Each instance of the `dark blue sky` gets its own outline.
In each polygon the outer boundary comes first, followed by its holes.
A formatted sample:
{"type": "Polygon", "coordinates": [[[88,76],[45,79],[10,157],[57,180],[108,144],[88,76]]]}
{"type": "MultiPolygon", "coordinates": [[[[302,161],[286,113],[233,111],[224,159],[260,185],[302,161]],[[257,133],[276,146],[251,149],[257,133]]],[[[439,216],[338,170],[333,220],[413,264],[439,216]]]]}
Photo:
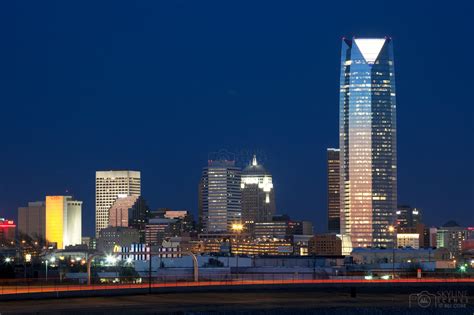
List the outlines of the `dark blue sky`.
{"type": "Polygon", "coordinates": [[[437,226],[452,218],[464,224],[474,224],[474,134],[473,67],[472,6],[468,1],[437,6],[431,1],[411,1],[409,6],[393,1],[337,1],[323,5],[315,1],[23,1],[2,1],[0,5],[0,140],[0,216],[15,217],[17,207],[50,194],[63,194],[67,190],[83,202],[84,234],[92,234],[94,221],[94,171],[106,169],[136,169],[142,171],[143,194],[153,208],[164,207],[197,210],[197,184],[209,152],[224,148],[236,152],[258,151],[264,154],[266,166],[273,172],[278,212],[300,219],[311,219],[320,233],[326,226],[326,147],[338,146],[338,96],[341,36],[392,36],[394,44],[398,104],[399,202],[423,208],[427,223],[437,226]]]}

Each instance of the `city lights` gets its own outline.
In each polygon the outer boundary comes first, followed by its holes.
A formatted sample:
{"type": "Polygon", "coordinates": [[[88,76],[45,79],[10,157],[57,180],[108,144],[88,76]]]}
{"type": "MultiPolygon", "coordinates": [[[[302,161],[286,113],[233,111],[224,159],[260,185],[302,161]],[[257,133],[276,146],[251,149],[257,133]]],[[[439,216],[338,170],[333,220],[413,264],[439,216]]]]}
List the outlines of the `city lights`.
{"type": "Polygon", "coordinates": [[[110,265],[112,265],[116,264],[117,260],[117,257],[116,257],[112,255],[107,255],[106,258],[106,263],[110,265]]]}

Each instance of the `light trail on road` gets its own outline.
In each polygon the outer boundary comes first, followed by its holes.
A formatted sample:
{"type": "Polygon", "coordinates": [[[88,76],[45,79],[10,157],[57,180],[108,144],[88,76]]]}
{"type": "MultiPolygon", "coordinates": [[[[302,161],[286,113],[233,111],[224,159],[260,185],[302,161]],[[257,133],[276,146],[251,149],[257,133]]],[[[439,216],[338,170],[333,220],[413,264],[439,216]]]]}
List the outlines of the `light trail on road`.
{"type": "MultiPolygon", "coordinates": [[[[454,279],[434,278],[420,279],[414,278],[412,279],[391,279],[387,280],[377,279],[372,280],[358,279],[329,279],[307,280],[248,280],[216,281],[182,282],[160,283],[152,283],[151,288],[195,287],[229,286],[256,285],[269,285],[314,284],[339,284],[343,285],[352,284],[387,284],[385,283],[407,284],[420,283],[418,284],[441,283],[474,283],[474,279],[470,278],[460,278],[454,279]]],[[[146,283],[134,284],[96,284],[88,285],[84,284],[32,285],[6,285],[0,286],[0,295],[19,294],[40,293],[55,292],[109,290],[132,289],[146,289],[150,288],[150,284],[146,283]]]]}

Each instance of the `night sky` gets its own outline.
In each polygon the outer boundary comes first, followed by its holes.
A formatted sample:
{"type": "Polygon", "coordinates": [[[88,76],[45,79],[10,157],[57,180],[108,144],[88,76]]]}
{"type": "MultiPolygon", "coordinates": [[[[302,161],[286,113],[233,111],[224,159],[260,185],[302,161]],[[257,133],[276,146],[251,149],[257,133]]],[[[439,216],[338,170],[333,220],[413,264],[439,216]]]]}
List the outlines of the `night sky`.
{"type": "Polygon", "coordinates": [[[341,37],[388,36],[393,37],[397,88],[399,203],[422,208],[427,224],[441,225],[451,218],[464,225],[474,224],[474,101],[472,95],[474,88],[474,42],[472,34],[472,5],[467,1],[436,6],[433,1],[412,1],[407,6],[394,1],[331,1],[323,5],[316,1],[191,1],[1,1],[0,6],[0,140],[0,217],[16,218],[17,207],[51,194],[72,194],[83,202],[83,234],[90,235],[94,230],[95,170],[132,169],[142,171],[142,194],[153,209],[164,207],[197,211],[197,185],[209,153],[223,148],[236,153],[240,160],[251,152],[258,152],[273,175],[276,192],[277,212],[314,221],[316,232],[323,232],[326,225],[326,147],[338,147],[338,98],[341,37]]]}

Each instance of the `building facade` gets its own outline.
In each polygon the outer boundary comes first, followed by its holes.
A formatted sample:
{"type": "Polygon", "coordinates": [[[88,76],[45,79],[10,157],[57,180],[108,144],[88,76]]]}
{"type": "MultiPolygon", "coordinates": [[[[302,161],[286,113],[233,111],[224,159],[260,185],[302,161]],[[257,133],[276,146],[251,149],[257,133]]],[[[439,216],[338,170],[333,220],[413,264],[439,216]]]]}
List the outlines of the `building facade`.
{"type": "Polygon", "coordinates": [[[58,249],[63,249],[67,246],[74,245],[78,245],[82,244],[82,201],[75,200],[70,196],[46,196],[46,213],[46,226],[45,230],[46,236],[46,240],[51,244],[55,243],[58,249]]]}
{"type": "Polygon", "coordinates": [[[312,237],[308,242],[308,254],[311,255],[323,256],[327,256],[342,255],[342,240],[334,234],[330,233],[331,234],[317,234],[312,237]]]}
{"type": "Polygon", "coordinates": [[[420,234],[418,233],[397,233],[396,238],[397,236],[397,246],[398,248],[403,247],[401,248],[407,247],[417,249],[421,248],[420,247],[420,234]]]}
{"type": "Polygon", "coordinates": [[[411,228],[415,227],[422,222],[422,214],[421,209],[415,208],[408,205],[399,205],[396,212],[396,224],[399,231],[402,231],[407,228],[411,228]]]}
{"type": "Polygon", "coordinates": [[[109,226],[115,226],[130,227],[134,228],[138,230],[144,230],[145,225],[148,219],[149,209],[145,200],[141,196],[131,195],[132,196],[121,197],[123,196],[118,197],[109,210],[109,226]]]}
{"type": "Polygon", "coordinates": [[[350,237],[353,247],[390,247],[394,245],[394,234],[390,232],[389,227],[394,224],[397,201],[396,114],[396,98],[392,40],[388,38],[355,38],[351,40],[343,38],[342,49],[340,83],[340,171],[341,233],[350,237]]]}
{"type": "Polygon", "coordinates": [[[462,227],[457,223],[453,221],[449,221],[441,227],[437,229],[436,234],[437,248],[444,248],[448,249],[452,258],[458,257],[462,252],[462,247],[464,241],[474,237],[474,228],[470,227],[462,227]]]}
{"type": "Polygon", "coordinates": [[[241,180],[242,200],[242,222],[244,223],[266,222],[271,221],[272,217],[275,213],[275,199],[273,185],[272,176],[262,165],[258,164],[256,156],[254,155],[251,164],[246,167],[242,172],[241,180]]]}
{"type": "Polygon", "coordinates": [[[0,218],[0,245],[10,244],[15,241],[16,233],[16,225],[14,221],[13,220],[9,220],[2,218],[0,218]]]}
{"type": "Polygon", "coordinates": [[[140,234],[138,230],[132,228],[124,227],[109,227],[101,230],[97,242],[97,250],[101,252],[108,253],[120,251],[122,247],[129,247],[135,243],[140,243],[140,234]]]}
{"type": "Polygon", "coordinates": [[[240,187],[241,179],[241,169],[235,166],[235,160],[231,157],[222,157],[216,160],[208,160],[208,166],[203,169],[202,177],[200,185],[199,207],[200,215],[200,224],[203,232],[208,233],[224,233],[232,230],[232,225],[241,223],[241,191],[240,187]]]}
{"type": "Polygon", "coordinates": [[[18,207],[18,229],[19,233],[27,235],[33,239],[45,239],[46,233],[45,234],[46,224],[46,217],[45,213],[46,209],[45,202],[43,201],[39,201],[35,202],[29,202],[27,207],[18,207]]]}
{"type": "Polygon", "coordinates": [[[329,233],[333,233],[340,234],[340,166],[340,149],[327,148],[327,207],[328,224],[327,228],[329,233]]]}
{"type": "Polygon", "coordinates": [[[121,170],[119,171],[97,171],[96,174],[96,231],[96,237],[98,237],[100,230],[107,227],[109,222],[109,210],[115,201],[119,196],[123,197],[128,196],[141,196],[141,175],[139,171],[121,170]]]}

